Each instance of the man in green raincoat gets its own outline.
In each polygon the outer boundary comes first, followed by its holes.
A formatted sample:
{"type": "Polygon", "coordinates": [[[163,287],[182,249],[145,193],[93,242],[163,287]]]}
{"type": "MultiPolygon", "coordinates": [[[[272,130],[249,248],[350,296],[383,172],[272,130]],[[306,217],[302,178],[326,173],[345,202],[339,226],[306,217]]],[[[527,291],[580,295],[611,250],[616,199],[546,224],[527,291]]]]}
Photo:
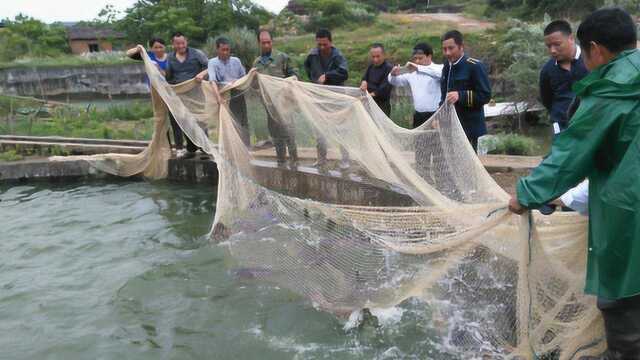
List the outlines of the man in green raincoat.
{"type": "Polygon", "coordinates": [[[598,306],[603,315],[608,346],[607,359],[640,359],[640,53],[636,48],[637,35],[635,23],[627,12],[618,8],[603,8],[589,15],[579,27],[577,34],[587,68],[593,72],[574,85],[575,94],[582,100],[580,106],[570,121],[569,127],[554,140],[550,155],[528,176],[519,180],[517,187],[517,198],[512,198],[509,205],[511,211],[520,214],[529,209],[535,209],[560,196],[585,178],[589,178],[589,235],[586,292],[598,296],[598,306]]]}

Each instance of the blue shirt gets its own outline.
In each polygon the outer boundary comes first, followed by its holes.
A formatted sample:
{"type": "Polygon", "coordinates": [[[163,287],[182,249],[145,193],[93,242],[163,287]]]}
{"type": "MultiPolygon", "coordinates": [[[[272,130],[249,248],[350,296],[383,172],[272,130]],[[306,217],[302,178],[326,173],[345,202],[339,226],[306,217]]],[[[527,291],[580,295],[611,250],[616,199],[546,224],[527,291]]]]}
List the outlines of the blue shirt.
{"type": "Polygon", "coordinates": [[[148,55],[151,60],[157,63],[160,69],[164,71],[166,70],[168,64],[168,60],[169,58],[168,53],[165,57],[165,60],[163,61],[158,60],[154,52],[147,52],[148,55]]]}
{"type": "Polygon", "coordinates": [[[552,122],[558,124],[563,131],[568,125],[569,118],[568,113],[569,108],[576,95],[572,90],[572,86],[587,75],[588,71],[583,61],[579,47],[577,47],[575,58],[572,61],[570,70],[564,70],[553,57],[544,65],[540,73],[540,94],[542,103],[549,112],[552,122]]]}
{"type": "Polygon", "coordinates": [[[208,68],[209,80],[212,81],[223,84],[228,84],[246,75],[246,71],[240,60],[236,57],[231,57],[225,61],[221,60],[217,57],[216,57],[208,61],[208,68]]]}

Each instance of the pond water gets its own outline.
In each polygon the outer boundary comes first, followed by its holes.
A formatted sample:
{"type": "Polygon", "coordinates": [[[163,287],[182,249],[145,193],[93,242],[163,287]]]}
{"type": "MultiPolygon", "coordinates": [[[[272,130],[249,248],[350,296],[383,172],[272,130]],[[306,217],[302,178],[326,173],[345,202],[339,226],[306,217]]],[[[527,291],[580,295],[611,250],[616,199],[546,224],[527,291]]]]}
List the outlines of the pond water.
{"type": "Polygon", "coordinates": [[[215,209],[215,189],[203,186],[137,182],[95,183],[20,185],[0,185],[0,216],[2,223],[0,238],[0,358],[13,359],[398,359],[449,359],[447,347],[433,341],[434,325],[428,317],[429,309],[419,301],[409,301],[395,308],[377,311],[380,326],[351,327],[346,321],[315,309],[305,300],[282,288],[236,276],[224,249],[210,244],[207,237],[215,209]]]}

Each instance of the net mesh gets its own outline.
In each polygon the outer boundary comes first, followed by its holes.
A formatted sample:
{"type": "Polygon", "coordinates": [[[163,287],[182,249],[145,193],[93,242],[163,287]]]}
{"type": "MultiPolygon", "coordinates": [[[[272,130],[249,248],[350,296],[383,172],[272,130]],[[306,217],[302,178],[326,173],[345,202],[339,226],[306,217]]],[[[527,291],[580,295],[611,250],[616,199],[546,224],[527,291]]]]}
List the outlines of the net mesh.
{"type": "Polygon", "coordinates": [[[170,86],[142,51],[151,84],[157,130],[148,148],[138,155],[107,154],[83,158],[102,171],[123,176],[142,174],[153,179],[166,177],[170,150],[166,135],[168,127],[167,112],[171,112],[187,137],[216,160],[220,176],[212,239],[228,249],[235,266],[257,279],[276,283],[308,298],[317,308],[343,315],[362,308],[394,306],[409,298],[419,298],[430,308],[441,346],[460,358],[549,358],[570,359],[600,354],[604,349],[603,323],[593,298],[583,294],[586,253],[586,220],[570,212],[544,216],[534,212],[525,216],[512,216],[505,207],[509,197],[490,177],[469,145],[454,109],[446,105],[418,129],[409,130],[396,126],[377,106],[371,97],[355,88],[322,86],[252,73],[221,90],[209,83],[191,81],[175,86],[170,86]],[[280,136],[283,132],[296,139],[300,160],[298,167],[275,167],[260,160],[274,152],[249,145],[280,136]],[[337,189],[323,187],[322,178],[340,178],[363,189],[381,189],[392,195],[368,203],[366,196],[338,197],[326,195],[337,189]],[[329,162],[325,171],[316,171],[306,165],[314,160],[317,139],[327,144],[329,162]],[[310,176],[320,190],[272,186],[284,177],[292,184],[300,176],[310,176]],[[336,163],[345,157],[351,161],[349,171],[337,171],[336,163]],[[267,122],[277,131],[270,135],[267,122]]]}

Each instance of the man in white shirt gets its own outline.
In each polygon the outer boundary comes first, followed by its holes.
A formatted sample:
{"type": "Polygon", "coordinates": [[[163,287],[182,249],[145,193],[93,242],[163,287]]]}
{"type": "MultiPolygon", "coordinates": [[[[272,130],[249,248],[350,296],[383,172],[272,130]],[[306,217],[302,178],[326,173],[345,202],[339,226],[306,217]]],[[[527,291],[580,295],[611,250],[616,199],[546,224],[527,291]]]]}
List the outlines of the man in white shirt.
{"type": "Polygon", "coordinates": [[[412,63],[408,64],[409,73],[401,74],[401,70],[399,66],[395,66],[389,75],[388,80],[391,85],[396,86],[410,86],[415,110],[413,121],[413,128],[419,127],[435,113],[439,106],[441,95],[441,83],[443,65],[432,63],[433,50],[431,46],[426,43],[419,43],[413,49],[412,63]]]}

